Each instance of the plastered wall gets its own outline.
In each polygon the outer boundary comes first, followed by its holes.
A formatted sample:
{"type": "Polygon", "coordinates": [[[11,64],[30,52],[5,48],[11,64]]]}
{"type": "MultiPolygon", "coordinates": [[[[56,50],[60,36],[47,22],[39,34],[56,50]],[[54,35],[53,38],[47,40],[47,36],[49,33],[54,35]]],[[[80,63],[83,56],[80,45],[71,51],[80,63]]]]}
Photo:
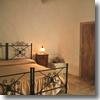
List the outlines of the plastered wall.
{"type": "Polygon", "coordinates": [[[66,17],[67,19],[64,24],[64,26],[62,30],[63,32],[60,37],[61,37],[59,43],[59,54],[61,54],[61,56],[66,60],[64,61],[69,63],[69,73],[79,76],[79,64],[80,58],[79,60],[80,50],[80,23],[83,22],[95,21],[95,0],[73,0],[77,2],[72,3],[70,1],[71,5],[69,8],[70,9],[72,10],[68,10],[67,14],[69,15],[66,17]]]}
{"type": "Polygon", "coordinates": [[[53,58],[58,55],[65,59],[66,60],[64,61],[69,63],[69,73],[79,76],[79,55],[80,35],[80,22],[90,21],[94,21],[95,19],[95,1],[93,0],[0,0],[0,42],[3,43],[8,42],[10,43],[18,41],[24,41],[28,43],[33,43],[33,54],[38,53],[42,45],[44,46],[46,50],[45,52],[49,54],[49,60],[53,58]]]}

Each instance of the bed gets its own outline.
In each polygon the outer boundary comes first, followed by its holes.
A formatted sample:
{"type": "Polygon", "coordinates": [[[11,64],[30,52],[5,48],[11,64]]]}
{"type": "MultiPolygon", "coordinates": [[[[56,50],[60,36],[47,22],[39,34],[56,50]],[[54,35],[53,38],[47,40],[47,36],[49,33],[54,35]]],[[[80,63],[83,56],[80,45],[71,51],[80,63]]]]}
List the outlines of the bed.
{"type": "Polygon", "coordinates": [[[0,57],[1,58],[0,65],[0,94],[3,95],[55,95],[60,92],[60,91],[63,87],[65,88],[65,92],[67,93],[67,89],[68,73],[68,64],[66,64],[66,67],[56,68],[47,68],[43,66],[39,65],[33,60],[32,59],[32,43],[29,45],[23,42],[17,42],[11,45],[10,46],[7,42],[5,45],[0,46],[0,50],[3,47],[5,47],[5,59],[3,59],[0,57]],[[14,50],[14,56],[10,56],[9,58],[9,51],[10,51],[9,47],[13,48],[14,50]],[[25,49],[29,47],[30,47],[30,54],[29,52],[30,57],[28,57],[26,53],[28,50],[25,49]],[[64,69],[66,70],[66,74],[61,73],[64,69]],[[20,57],[21,55],[21,59],[20,57]]]}

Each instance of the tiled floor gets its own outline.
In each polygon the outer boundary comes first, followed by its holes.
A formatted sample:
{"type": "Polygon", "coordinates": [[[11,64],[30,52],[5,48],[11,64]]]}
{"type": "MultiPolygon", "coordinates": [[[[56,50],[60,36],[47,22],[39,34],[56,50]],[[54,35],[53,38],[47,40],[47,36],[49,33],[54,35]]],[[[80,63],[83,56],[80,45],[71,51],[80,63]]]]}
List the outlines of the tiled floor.
{"type": "Polygon", "coordinates": [[[68,81],[68,85],[69,87],[68,92],[69,93],[65,94],[64,89],[61,91],[60,92],[58,95],[95,95],[95,86],[93,85],[93,81],[87,79],[83,79],[76,76],[70,75],[67,77],[69,78],[68,81]]]}

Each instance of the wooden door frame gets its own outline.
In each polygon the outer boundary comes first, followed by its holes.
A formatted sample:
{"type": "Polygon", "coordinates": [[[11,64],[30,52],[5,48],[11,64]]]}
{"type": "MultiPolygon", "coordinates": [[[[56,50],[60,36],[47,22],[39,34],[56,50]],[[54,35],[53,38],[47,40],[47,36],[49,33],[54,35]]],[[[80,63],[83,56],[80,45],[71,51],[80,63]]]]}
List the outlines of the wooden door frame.
{"type": "Polygon", "coordinates": [[[79,50],[80,48],[79,53],[80,51],[79,56],[79,75],[81,78],[81,72],[82,60],[82,49],[81,51],[82,47],[82,25],[87,24],[94,24],[96,22],[94,21],[90,21],[88,22],[81,22],[80,25],[80,46],[79,50]]]}

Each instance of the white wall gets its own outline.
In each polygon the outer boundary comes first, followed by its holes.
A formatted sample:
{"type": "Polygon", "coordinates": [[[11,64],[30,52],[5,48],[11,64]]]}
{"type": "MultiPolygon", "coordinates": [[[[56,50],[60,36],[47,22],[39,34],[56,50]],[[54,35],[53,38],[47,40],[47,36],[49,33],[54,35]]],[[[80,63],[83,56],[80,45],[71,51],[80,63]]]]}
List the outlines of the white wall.
{"type": "Polygon", "coordinates": [[[63,28],[63,33],[61,35],[62,38],[59,39],[62,39],[58,42],[60,43],[59,48],[59,52],[61,55],[65,60],[65,61],[69,63],[69,73],[79,76],[79,61],[80,45],[80,23],[82,22],[95,21],[95,0],[74,0],[72,1],[77,1],[73,3],[73,7],[71,3],[70,5],[71,13],[70,10],[69,10],[69,14],[67,11],[66,15],[67,14],[69,15],[66,17],[67,19],[63,28]]]}
{"type": "Polygon", "coordinates": [[[33,51],[34,53],[39,52],[40,48],[43,45],[45,47],[46,51],[46,53],[49,53],[51,58],[52,57],[58,55],[58,44],[59,34],[58,25],[59,27],[58,21],[58,17],[57,19],[59,9],[57,8],[53,2],[49,3],[49,2],[45,4],[40,1],[42,0],[0,0],[0,42],[2,43],[9,42],[24,41],[30,43],[32,42],[33,44],[33,51]]]}
{"type": "Polygon", "coordinates": [[[42,0],[0,0],[0,42],[2,43],[9,42],[24,41],[30,43],[32,42],[33,44],[33,50],[34,54],[37,52],[39,52],[39,50],[42,45],[45,47],[46,51],[46,53],[49,53],[49,58],[52,58],[56,56],[57,55],[59,55],[65,59],[65,61],[69,63],[69,73],[76,75],[79,75],[79,57],[80,29],[80,22],[95,20],[95,1],[93,0],[43,0],[43,2],[42,4],[42,0]]]}

